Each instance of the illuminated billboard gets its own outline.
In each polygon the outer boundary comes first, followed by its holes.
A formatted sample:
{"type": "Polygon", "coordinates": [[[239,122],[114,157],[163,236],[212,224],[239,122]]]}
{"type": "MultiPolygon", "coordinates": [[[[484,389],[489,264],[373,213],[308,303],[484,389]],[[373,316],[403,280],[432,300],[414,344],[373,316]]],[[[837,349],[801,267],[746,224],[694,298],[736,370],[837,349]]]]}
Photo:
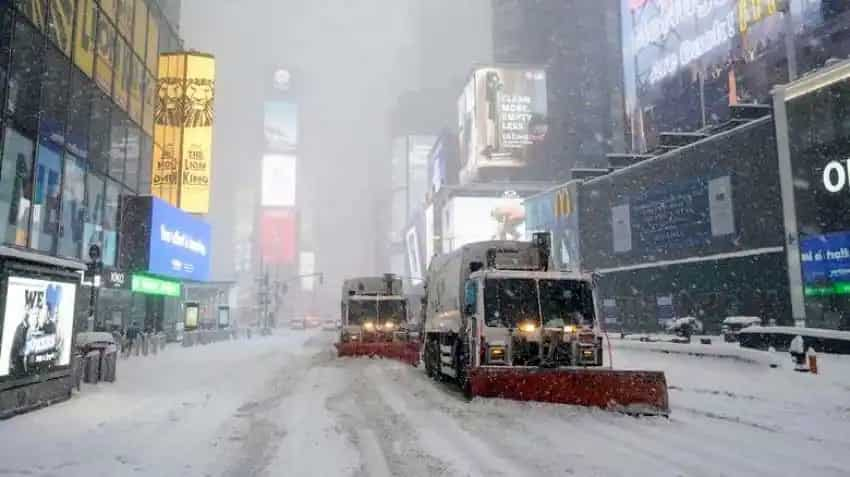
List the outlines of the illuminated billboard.
{"type": "Polygon", "coordinates": [[[546,74],[542,68],[511,66],[476,67],[458,102],[459,155],[462,165],[460,175],[461,183],[469,183],[480,178],[483,168],[509,168],[508,178],[519,178],[515,169],[533,167],[537,153],[537,146],[544,138],[548,128],[547,117],[547,97],[546,74]]]}
{"type": "Polygon", "coordinates": [[[296,252],[296,215],[294,210],[290,208],[266,208],[262,210],[260,221],[260,242],[261,256],[264,265],[288,265],[294,263],[296,252]]]}
{"type": "Polygon", "coordinates": [[[290,207],[295,205],[296,195],[296,157],[288,154],[267,154],[263,157],[262,170],[262,187],[261,206],[266,207],[290,207]]]}
{"type": "Polygon", "coordinates": [[[515,194],[510,192],[501,197],[454,197],[445,204],[442,210],[442,228],[443,252],[448,253],[464,245],[475,242],[494,240],[526,240],[525,211],[522,199],[515,194]]]}
{"type": "Polygon", "coordinates": [[[297,116],[297,106],[295,103],[286,101],[267,101],[264,106],[264,126],[265,152],[292,153],[297,149],[298,141],[297,116]]]}
{"type": "Polygon", "coordinates": [[[188,212],[203,214],[209,212],[209,198],[215,74],[215,61],[213,57],[198,53],[161,54],[159,61],[159,72],[155,110],[154,140],[162,148],[155,151],[152,167],[152,192],[159,198],[188,212]]]}

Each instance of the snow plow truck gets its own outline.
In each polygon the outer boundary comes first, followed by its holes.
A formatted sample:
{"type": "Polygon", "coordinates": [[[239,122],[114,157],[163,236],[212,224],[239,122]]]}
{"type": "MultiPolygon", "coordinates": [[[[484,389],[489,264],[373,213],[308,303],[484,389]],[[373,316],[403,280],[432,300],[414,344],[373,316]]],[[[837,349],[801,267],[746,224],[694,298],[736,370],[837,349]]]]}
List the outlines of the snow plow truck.
{"type": "Polygon", "coordinates": [[[549,270],[551,237],[548,233],[534,234],[532,242],[508,241],[491,241],[468,244],[451,253],[434,258],[427,274],[424,328],[422,334],[423,359],[426,373],[436,380],[451,380],[457,383],[467,396],[496,397],[516,400],[549,402],[596,407],[634,414],[669,415],[668,392],[664,372],[636,370],[616,370],[603,367],[603,338],[597,318],[595,289],[592,277],[585,274],[549,270]]]}
{"type": "Polygon", "coordinates": [[[342,288],[341,311],[341,326],[339,340],[336,344],[338,356],[364,356],[396,359],[416,366],[419,361],[420,348],[419,343],[409,325],[407,300],[403,293],[402,279],[391,274],[386,274],[381,277],[362,277],[345,280],[342,288]]]}

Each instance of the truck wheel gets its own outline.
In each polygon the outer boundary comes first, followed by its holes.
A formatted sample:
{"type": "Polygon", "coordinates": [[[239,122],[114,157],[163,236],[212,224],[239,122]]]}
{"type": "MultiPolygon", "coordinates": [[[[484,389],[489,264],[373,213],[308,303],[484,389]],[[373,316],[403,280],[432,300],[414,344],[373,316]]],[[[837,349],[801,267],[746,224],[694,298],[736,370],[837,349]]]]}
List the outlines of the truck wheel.
{"type": "Polygon", "coordinates": [[[468,354],[462,339],[456,339],[454,348],[455,368],[457,375],[456,381],[463,394],[466,399],[472,399],[471,386],[469,375],[468,354]]]}
{"type": "Polygon", "coordinates": [[[438,379],[439,372],[437,368],[435,368],[434,355],[434,340],[428,339],[425,341],[424,352],[424,360],[426,373],[430,378],[434,379],[438,379]]]}

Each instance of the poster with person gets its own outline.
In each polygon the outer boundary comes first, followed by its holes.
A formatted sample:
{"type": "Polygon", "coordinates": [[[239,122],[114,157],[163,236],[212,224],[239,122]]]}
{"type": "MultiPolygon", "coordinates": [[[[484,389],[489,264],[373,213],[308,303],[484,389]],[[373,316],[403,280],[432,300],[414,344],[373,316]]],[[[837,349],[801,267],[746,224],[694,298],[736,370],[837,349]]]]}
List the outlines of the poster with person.
{"type": "Polygon", "coordinates": [[[13,276],[8,279],[6,291],[6,303],[2,327],[2,341],[0,341],[0,377],[23,377],[46,372],[58,367],[68,366],[70,363],[74,314],[74,306],[76,286],[71,283],[58,282],[13,276]]]}

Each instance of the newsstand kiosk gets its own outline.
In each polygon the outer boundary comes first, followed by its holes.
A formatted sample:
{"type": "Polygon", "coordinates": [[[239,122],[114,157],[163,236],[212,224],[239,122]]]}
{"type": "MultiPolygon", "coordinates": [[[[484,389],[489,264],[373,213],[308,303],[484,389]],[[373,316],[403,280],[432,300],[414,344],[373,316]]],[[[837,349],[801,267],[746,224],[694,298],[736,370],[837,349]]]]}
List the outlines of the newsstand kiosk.
{"type": "Polygon", "coordinates": [[[7,247],[0,246],[0,419],[70,398],[73,383],[72,360],[75,331],[75,307],[76,289],[80,281],[79,272],[86,268],[81,262],[55,258],[7,247]]]}

